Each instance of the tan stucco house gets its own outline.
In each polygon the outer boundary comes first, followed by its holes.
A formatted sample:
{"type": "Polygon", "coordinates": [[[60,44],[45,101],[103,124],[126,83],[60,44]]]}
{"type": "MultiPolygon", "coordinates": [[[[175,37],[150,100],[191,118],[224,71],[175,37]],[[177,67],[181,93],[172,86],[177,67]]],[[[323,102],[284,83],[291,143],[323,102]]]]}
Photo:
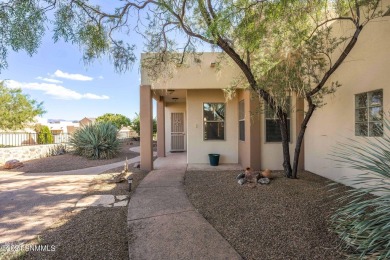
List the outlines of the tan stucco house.
{"type": "MultiPolygon", "coordinates": [[[[221,155],[219,163],[241,164],[242,167],[250,167],[257,170],[267,168],[275,170],[282,170],[282,149],[279,129],[274,121],[268,118],[267,112],[259,113],[259,104],[258,97],[252,97],[250,91],[242,89],[237,90],[235,97],[227,101],[223,91],[240,72],[235,66],[222,66],[222,70],[215,69],[218,53],[204,53],[201,57],[201,62],[189,64],[185,67],[179,67],[173,77],[164,81],[153,82],[149,79],[145,70],[141,70],[140,102],[141,132],[141,168],[148,170],[153,169],[152,142],[152,123],[153,99],[157,102],[158,142],[158,157],[168,156],[170,152],[186,151],[188,164],[209,164],[208,153],[217,153],[221,155]]],[[[375,22],[369,23],[360,36],[357,44],[346,60],[329,81],[339,81],[342,85],[334,95],[327,97],[327,105],[315,112],[308,126],[301,156],[300,168],[333,179],[338,179],[343,176],[353,174],[354,170],[337,168],[329,158],[329,154],[337,142],[350,138],[354,140],[370,138],[372,127],[383,122],[383,118],[375,119],[371,116],[361,116],[360,113],[373,114],[383,113],[385,117],[389,117],[390,107],[390,17],[384,17],[375,22]]],[[[293,111],[290,116],[290,148],[292,152],[295,145],[297,132],[303,116],[302,109],[305,105],[304,101],[292,95],[290,104],[293,111]]],[[[349,30],[344,24],[337,24],[337,33],[344,33],[349,30]]],[[[142,60],[149,54],[143,54],[142,60]]]]}
{"type": "Polygon", "coordinates": [[[84,126],[95,123],[96,119],[97,118],[91,118],[85,117],[79,121],[80,126],[84,126]]]}

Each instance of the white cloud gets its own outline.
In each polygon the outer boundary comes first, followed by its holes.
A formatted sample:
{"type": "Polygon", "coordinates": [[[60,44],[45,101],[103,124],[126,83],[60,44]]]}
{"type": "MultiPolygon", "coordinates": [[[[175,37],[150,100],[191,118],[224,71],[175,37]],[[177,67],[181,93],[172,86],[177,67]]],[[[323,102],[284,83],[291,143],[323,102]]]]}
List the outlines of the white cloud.
{"type": "Polygon", "coordinates": [[[12,80],[6,80],[6,86],[10,88],[17,88],[35,90],[44,92],[44,94],[49,95],[56,99],[71,100],[89,99],[100,100],[104,100],[109,99],[109,96],[103,95],[99,95],[88,93],[83,94],[56,84],[42,83],[23,83],[12,80]]]}
{"type": "Polygon", "coordinates": [[[65,72],[64,72],[60,70],[56,70],[54,74],[52,75],[59,78],[63,78],[72,80],[85,81],[90,81],[94,79],[91,77],[80,74],[72,74],[65,72]]]}
{"type": "Polygon", "coordinates": [[[102,76],[97,77],[100,79],[104,79],[104,77],[102,76]]]}
{"type": "Polygon", "coordinates": [[[35,78],[46,82],[55,83],[63,83],[62,81],[54,79],[48,78],[39,77],[35,78]]]}

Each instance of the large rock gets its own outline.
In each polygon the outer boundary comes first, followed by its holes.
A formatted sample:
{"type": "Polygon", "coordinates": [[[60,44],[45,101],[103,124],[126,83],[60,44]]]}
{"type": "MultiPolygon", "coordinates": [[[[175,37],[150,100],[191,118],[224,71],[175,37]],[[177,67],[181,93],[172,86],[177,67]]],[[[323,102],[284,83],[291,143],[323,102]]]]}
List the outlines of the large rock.
{"type": "Polygon", "coordinates": [[[23,167],[23,163],[18,160],[14,159],[12,160],[10,160],[5,163],[4,168],[5,169],[13,169],[21,167],[23,167]]]}

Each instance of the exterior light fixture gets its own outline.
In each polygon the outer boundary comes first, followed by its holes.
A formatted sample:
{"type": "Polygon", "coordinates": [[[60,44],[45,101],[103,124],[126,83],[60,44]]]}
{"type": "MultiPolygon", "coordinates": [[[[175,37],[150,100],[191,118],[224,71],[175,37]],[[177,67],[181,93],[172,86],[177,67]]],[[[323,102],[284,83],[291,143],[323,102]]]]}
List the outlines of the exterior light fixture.
{"type": "Polygon", "coordinates": [[[130,175],[127,179],[129,187],[129,193],[131,190],[132,183],[133,181],[133,177],[130,175]]]}

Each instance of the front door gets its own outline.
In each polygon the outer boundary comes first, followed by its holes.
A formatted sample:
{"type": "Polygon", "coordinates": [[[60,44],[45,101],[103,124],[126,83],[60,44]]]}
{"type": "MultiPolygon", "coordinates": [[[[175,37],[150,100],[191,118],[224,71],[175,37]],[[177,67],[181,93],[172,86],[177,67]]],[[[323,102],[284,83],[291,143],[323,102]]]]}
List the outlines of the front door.
{"type": "Polygon", "coordinates": [[[185,149],[185,142],[184,121],[184,113],[179,112],[181,113],[171,113],[171,151],[175,152],[176,151],[184,151],[185,149]]]}

